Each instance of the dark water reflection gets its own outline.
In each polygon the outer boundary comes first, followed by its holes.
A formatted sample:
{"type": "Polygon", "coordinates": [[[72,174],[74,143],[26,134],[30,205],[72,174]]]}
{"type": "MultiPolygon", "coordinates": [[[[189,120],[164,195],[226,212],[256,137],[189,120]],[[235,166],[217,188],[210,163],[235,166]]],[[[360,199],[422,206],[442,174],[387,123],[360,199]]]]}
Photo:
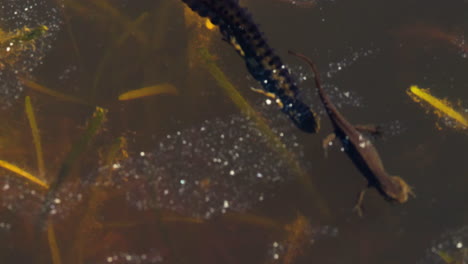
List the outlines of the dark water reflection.
{"type": "Polygon", "coordinates": [[[46,191],[6,170],[0,169],[0,259],[5,263],[451,263],[467,263],[468,211],[466,150],[468,139],[466,130],[454,128],[412,101],[405,92],[412,83],[429,89],[438,96],[468,104],[468,45],[465,41],[468,30],[468,2],[460,0],[446,1],[321,1],[245,0],[240,3],[247,6],[275,49],[301,80],[302,95],[322,116],[322,129],[317,136],[300,133],[274,106],[268,105],[263,97],[247,88],[259,86],[247,73],[244,63],[230,46],[223,42],[219,34],[191,23],[182,1],[172,0],[66,0],[40,0],[14,1],[0,0],[2,16],[0,27],[5,31],[45,24],[52,30],[37,43],[37,49],[24,53],[18,62],[0,70],[0,157],[37,175],[35,152],[28,121],[24,113],[24,96],[31,96],[41,133],[47,181],[53,182],[66,156],[83,133],[96,105],[108,109],[106,123],[74,165],[66,181],[57,193],[49,220],[53,225],[61,262],[51,250],[51,233],[36,227],[46,191]],[[364,219],[351,212],[356,196],[366,182],[338,147],[332,148],[325,159],[320,141],[332,130],[311,87],[310,75],[300,61],[286,55],[289,48],[313,57],[322,72],[327,89],[350,121],[359,124],[379,123],[388,129],[387,138],[375,141],[388,171],[405,179],[414,189],[417,197],[402,205],[390,205],[373,190],[366,195],[364,219]],[[215,57],[215,62],[282,140],[284,148],[271,144],[271,139],[239,110],[208,73],[197,54],[199,47],[207,48],[215,57]],[[172,83],[179,91],[179,96],[159,95],[131,101],[117,101],[122,92],[161,83],[172,83]],[[85,101],[81,104],[31,89],[20,82],[20,77],[32,80],[49,88],[85,101]],[[126,139],[109,160],[111,149],[119,136],[126,139]],[[22,12],[31,5],[34,12],[22,12]]]}

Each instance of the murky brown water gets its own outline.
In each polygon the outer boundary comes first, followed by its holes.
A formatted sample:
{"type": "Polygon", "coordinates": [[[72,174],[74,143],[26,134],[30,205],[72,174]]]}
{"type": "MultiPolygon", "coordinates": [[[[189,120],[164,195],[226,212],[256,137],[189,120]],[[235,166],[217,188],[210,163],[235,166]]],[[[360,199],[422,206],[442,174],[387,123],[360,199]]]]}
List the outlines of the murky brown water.
{"type": "Polygon", "coordinates": [[[8,61],[0,60],[0,79],[0,160],[14,164],[34,175],[40,175],[31,129],[24,110],[25,96],[30,96],[40,132],[45,166],[44,178],[54,192],[45,206],[48,190],[0,167],[0,260],[4,263],[406,263],[468,263],[467,153],[468,137],[466,130],[453,127],[453,121],[439,118],[412,100],[405,92],[413,84],[430,89],[434,96],[460,102],[458,110],[468,109],[468,45],[465,41],[468,30],[468,2],[460,0],[444,1],[315,1],[315,6],[301,0],[294,4],[285,0],[245,0],[240,3],[246,5],[272,45],[297,76],[307,76],[300,84],[303,98],[321,115],[321,130],[316,136],[300,132],[275,106],[267,104],[264,97],[249,90],[260,85],[248,74],[244,63],[231,46],[222,41],[218,31],[205,29],[204,21],[177,0],[128,1],[124,0],[0,0],[0,26],[4,32],[45,25],[50,29],[8,61]],[[386,137],[375,141],[388,171],[405,179],[414,189],[416,197],[401,205],[388,204],[375,190],[368,191],[364,202],[365,214],[361,219],[352,210],[357,194],[365,185],[365,180],[338,147],[331,148],[325,158],[320,142],[332,130],[309,80],[311,75],[301,61],[287,55],[288,48],[313,57],[323,75],[324,84],[343,114],[356,124],[382,124],[386,137]],[[209,72],[209,64],[219,68],[270,128],[266,131],[253,119],[249,119],[209,72]],[[175,86],[179,94],[163,94],[119,102],[118,96],[127,91],[164,83],[175,86]],[[107,109],[106,120],[94,135],[89,128],[96,106],[107,109]],[[32,81],[62,95],[41,91],[20,80],[32,81]],[[213,56],[209,63],[201,55],[205,50],[213,56]]]}

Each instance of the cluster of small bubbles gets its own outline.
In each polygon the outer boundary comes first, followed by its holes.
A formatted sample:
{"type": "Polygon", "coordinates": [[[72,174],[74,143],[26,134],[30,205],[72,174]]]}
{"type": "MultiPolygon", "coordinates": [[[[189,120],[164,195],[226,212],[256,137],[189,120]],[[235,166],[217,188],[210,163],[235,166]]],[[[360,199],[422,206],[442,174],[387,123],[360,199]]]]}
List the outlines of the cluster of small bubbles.
{"type": "Polygon", "coordinates": [[[105,262],[103,263],[122,264],[140,264],[159,263],[163,262],[163,258],[154,250],[148,253],[137,254],[125,252],[121,252],[113,254],[110,255],[105,258],[105,262]]]}
{"type": "Polygon", "coordinates": [[[25,34],[42,26],[47,27],[47,31],[42,34],[37,39],[31,40],[31,44],[23,44],[28,46],[17,51],[11,50],[17,45],[13,42],[3,43],[2,46],[8,45],[2,53],[5,56],[15,57],[14,59],[2,57],[0,63],[0,104],[2,108],[8,107],[18,98],[24,88],[16,76],[20,75],[24,77],[28,77],[36,67],[41,64],[46,52],[51,48],[51,44],[61,27],[62,22],[57,4],[62,1],[30,0],[24,0],[20,1],[14,0],[3,0],[0,6],[0,32],[3,34],[25,34]]]}
{"type": "Polygon", "coordinates": [[[75,210],[78,205],[83,201],[83,194],[79,191],[83,189],[83,183],[67,183],[69,182],[63,184],[57,192],[55,196],[47,204],[49,211],[48,211],[50,216],[62,219],[66,217],[75,210]]]}
{"type": "Polygon", "coordinates": [[[0,224],[0,230],[5,231],[10,231],[12,226],[10,223],[5,222],[1,221],[0,224]]]}
{"type": "Polygon", "coordinates": [[[313,229],[312,232],[311,239],[311,243],[313,243],[320,239],[325,238],[336,238],[339,234],[339,230],[338,228],[333,226],[325,225],[326,226],[321,226],[313,229]]]}
{"type": "Polygon", "coordinates": [[[27,217],[34,216],[38,216],[43,208],[47,203],[49,215],[53,217],[64,218],[70,214],[83,199],[83,195],[78,191],[82,189],[82,184],[64,183],[53,198],[47,202],[45,198],[46,196],[46,192],[43,188],[28,182],[24,179],[8,175],[2,175],[2,178],[0,182],[0,198],[1,196],[0,206],[12,213],[21,216],[27,217]]]}
{"type": "Polygon", "coordinates": [[[280,1],[289,3],[290,4],[299,7],[304,8],[308,8],[315,7],[317,4],[327,2],[333,3],[335,0],[313,0],[280,0],[280,1]]]}
{"type": "Polygon", "coordinates": [[[417,263],[422,264],[434,264],[457,263],[468,263],[468,226],[466,226],[454,231],[450,231],[443,234],[440,239],[434,240],[431,247],[426,251],[426,255],[422,260],[417,263]]]}
{"type": "Polygon", "coordinates": [[[341,108],[345,106],[363,107],[364,106],[362,97],[359,96],[359,95],[352,91],[348,90],[343,90],[336,86],[328,83],[325,83],[321,86],[326,90],[327,94],[334,103],[337,108],[341,108]]]}
{"type": "Polygon", "coordinates": [[[1,199],[0,206],[11,212],[16,213],[30,215],[39,212],[39,208],[43,201],[44,192],[38,188],[16,177],[9,175],[2,175],[0,183],[0,195],[1,199]]]}
{"type": "Polygon", "coordinates": [[[460,49],[460,53],[461,57],[465,59],[468,58],[468,45],[466,41],[466,39],[464,35],[461,35],[457,37],[455,43],[459,48],[460,49]]]}
{"type": "Polygon", "coordinates": [[[68,80],[73,73],[77,71],[77,66],[75,65],[70,65],[72,66],[65,67],[65,68],[62,73],[58,75],[58,79],[63,81],[64,80],[68,80]]]}
{"type": "Polygon", "coordinates": [[[406,131],[407,128],[398,120],[394,120],[386,123],[378,124],[376,130],[377,128],[377,135],[375,136],[383,136],[383,140],[384,139],[390,136],[396,136],[401,134],[406,131]]]}
{"type": "Polygon", "coordinates": [[[2,26],[6,26],[12,28],[19,28],[25,26],[47,25],[51,31],[59,31],[62,21],[60,17],[60,10],[62,1],[30,0],[17,1],[15,0],[4,0],[0,6],[0,11],[2,15],[0,19],[2,26]]]}
{"type": "Polygon", "coordinates": [[[337,73],[349,67],[358,61],[360,58],[374,55],[380,51],[378,48],[374,49],[361,49],[357,51],[355,51],[351,48],[352,53],[350,57],[347,57],[337,62],[333,62],[329,63],[329,68],[325,75],[326,77],[330,79],[337,73]]]}
{"type": "Polygon", "coordinates": [[[467,126],[450,117],[446,115],[440,114],[441,115],[437,123],[438,127],[440,128],[444,127],[456,129],[465,130],[467,129],[467,126]]]}
{"type": "Polygon", "coordinates": [[[16,101],[23,90],[24,89],[22,84],[17,78],[17,74],[8,67],[6,68],[0,69],[0,108],[6,108],[12,105],[12,102],[16,101]]]}
{"type": "MultiPolygon", "coordinates": [[[[121,163],[118,169],[112,171],[115,187],[125,189],[126,199],[140,210],[146,210],[154,208],[165,208],[196,217],[209,218],[217,214],[223,213],[228,210],[243,211],[255,204],[275,195],[274,191],[281,183],[294,177],[287,163],[277,151],[269,139],[256,127],[255,123],[244,117],[235,116],[226,121],[219,120],[209,121],[204,121],[200,126],[164,136],[153,152],[145,152],[145,155],[136,155],[121,163]]],[[[289,138],[283,143],[294,151],[302,152],[299,144],[290,144],[289,138]]]]}
{"type": "Polygon", "coordinates": [[[326,238],[334,238],[338,236],[338,228],[329,226],[323,226],[315,228],[311,228],[308,221],[305,226],[300,226],[305,229],[295,230],[290,230],[290,232],[294,234],[293,237],[289,236],[286,236],[286,239],[280,241],[274,241],[269,245],[268,249],[268,253],[269,259],[275,262],[279,261],[287,263],[291,263],[292,258],[305,251],[303,249],[315,243],[319,240],[326,238]]]}
{"type": "Polygon", "coordinates": [[[284,254],[285,248],[282,244],[276,241],[274,241],[274,242],[270,244],[268,252],[268,256],[269,255],[271,260],[275,261],[275,262],[280,260],[280,257],[284,254]]]}
{"type": "MultiPolygon", "coordinates": [[[[372,49],[361,49],[357,51],[351,48],[351,55],[337,62],[329,63],[329,67],[322,76],[327,76],[328,81],[322,79],[322,86],[326,91],[330,98],[338,108],[345,106],[363,107],[363,102],[362,97],[349,90],[344,90],[344,91],[334,84],[333,84],[332,80],[335,74],[349,67],[362,58],[371,56],[376,54],[380,51],[378,48],[372,49]]],[[[313,80],[314,76],[308,67],[305,68],[301,66],[292,66],[292,70],[293,75],[298,82],[298,84],[308,80],[313,80]]],[[[307,102],[311,102],[315,100],[311,99],[317,97],[315,89],[306,89],[302,86],[301,91],[301,97],[307,102]]],[[[321,114],[325,114],[324,108],[318,107],[314,107],[315,111],[321,114]]],[[[310,85],[314,85],[312,81],[310,85]]]]}

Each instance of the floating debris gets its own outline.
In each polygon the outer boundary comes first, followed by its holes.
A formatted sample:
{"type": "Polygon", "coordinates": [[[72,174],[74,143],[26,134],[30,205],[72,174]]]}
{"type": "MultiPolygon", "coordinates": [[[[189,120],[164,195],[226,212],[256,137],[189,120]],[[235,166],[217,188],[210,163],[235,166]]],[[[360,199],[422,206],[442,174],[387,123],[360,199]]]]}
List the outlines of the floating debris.
{"type": "Polygon", "coordinates": [[[36,42],[47,33],[48,27],[44,25],[41,25],[35,28],[30,28],[25,26],[19,29],[12,32],[5,32],[0,29],[0,56],[1,62],[0,69],[6,67],[6,64],[13,66],[21,57],[22,53],[30,50],[35,52],[36,48],[36,42]]]}
{"type": "Polygon", "coordinates": [[[296,218],[289,224],[285,225],[284,229],[285,233],[284,238],[271,243],[268,253],[269,257],[267,263],[277,263],[290,264],[295,263],[297,258],[306,252],[307,247],[312,245],[319,239],[336,237],[338,234],[338,228],[328,226],[314,227],[310,222],[310,220],[301,214],[298,214],[296,218]]]}
{"type": "Polygon", "coordinates": [[[285,240],[286,249],[284,253],[283,260],[283,264],[290,264],[294,263],[295,259],[304,252],[305,247],[311,240],[312,231],[312,227],[309,221],[304,215],[298,214],[296,219],[290,224],[286,225],[287,236],[285,240]]]}

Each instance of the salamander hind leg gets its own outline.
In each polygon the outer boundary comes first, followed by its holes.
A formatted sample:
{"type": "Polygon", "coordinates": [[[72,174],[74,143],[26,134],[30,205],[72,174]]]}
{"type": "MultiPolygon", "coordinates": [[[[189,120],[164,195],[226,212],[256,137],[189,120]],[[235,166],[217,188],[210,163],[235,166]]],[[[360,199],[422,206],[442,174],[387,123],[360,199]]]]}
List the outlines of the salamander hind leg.
{"type": "Polygon", "coordinates": [[[364,199],[365,193],[368,187],[365,187],[367,188],[361,190],[358,196],[357,201],[354,207],[353,206],[353,211],[355,211],[358,215],[360,217],[364,216],[363,215],[363,209],[362,204],[364,199]]]}

